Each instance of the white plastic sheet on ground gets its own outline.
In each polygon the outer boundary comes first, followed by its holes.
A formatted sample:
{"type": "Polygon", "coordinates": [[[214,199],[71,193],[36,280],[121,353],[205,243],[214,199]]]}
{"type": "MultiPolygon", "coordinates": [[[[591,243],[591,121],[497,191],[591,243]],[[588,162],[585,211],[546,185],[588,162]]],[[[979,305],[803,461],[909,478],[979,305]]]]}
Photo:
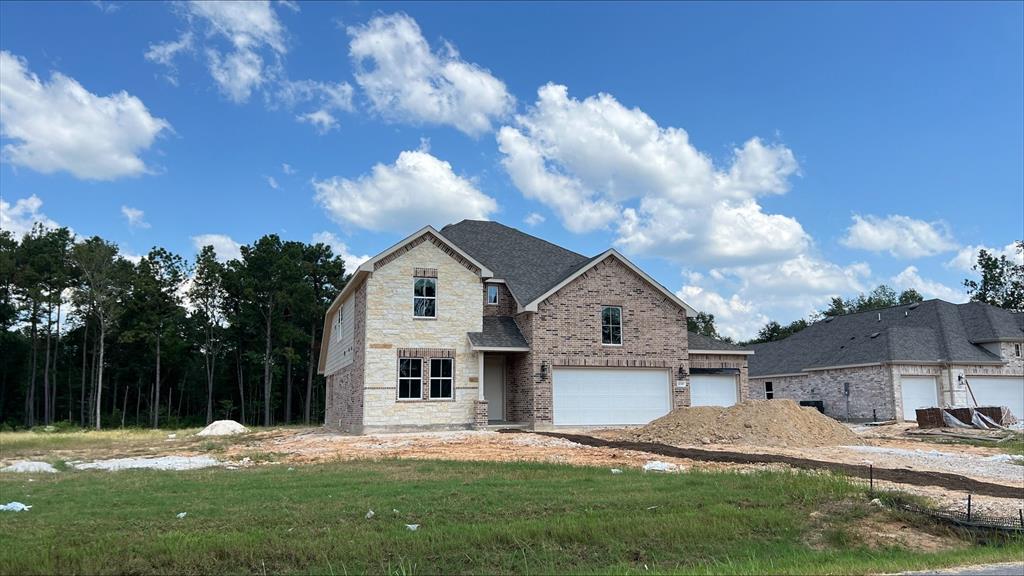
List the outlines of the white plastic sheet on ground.
{"type": "Polygon", "coordinates": [[[15,512],[28,511],[33,507],[19,502],[11,502],[7,504],[0,505],[0,511],[10,511],[15,512]]]}
{"type": "Polygon", "coordinates": [[[644,464],[643,469],[646,472],[678,472],[680,467],[676,464],[659,461],[649,461],[644,464]]]}

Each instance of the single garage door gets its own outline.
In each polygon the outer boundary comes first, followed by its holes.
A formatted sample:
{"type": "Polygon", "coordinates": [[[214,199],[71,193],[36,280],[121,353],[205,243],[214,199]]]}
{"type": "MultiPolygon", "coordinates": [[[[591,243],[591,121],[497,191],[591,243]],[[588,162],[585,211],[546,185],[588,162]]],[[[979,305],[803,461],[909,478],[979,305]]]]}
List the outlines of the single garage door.
{"type": "Polygon", "coordinates": [[[1024,418],[1024,377],[993,377],[969,376],[968,381],[979,406],[1004,406],[1009,407],[1013,414],[1019,419],[1024,418]]]}
{"type": "Polygon", "coordinates": [[[553,375],[553,421],[555,425],[610,425],[645,424],[668,413],[671,407],[669,374],[668,370],[611,368],[566,368],[554,368],[553,375]]]}
{"type": "Polygon", "coordinates": [[[731,406],[737,403],[737,380],[735,374],[691,374],[690,380],[691,394],[691,406],[731,406]]]}
{"type": "Polygon", "coordinates": [[[938,392],[935,376],[900,376],[902,392],[903,414],[904,420],[911,421],[916,421],[916,409],[921,408],[938,407],[938,392]]]}

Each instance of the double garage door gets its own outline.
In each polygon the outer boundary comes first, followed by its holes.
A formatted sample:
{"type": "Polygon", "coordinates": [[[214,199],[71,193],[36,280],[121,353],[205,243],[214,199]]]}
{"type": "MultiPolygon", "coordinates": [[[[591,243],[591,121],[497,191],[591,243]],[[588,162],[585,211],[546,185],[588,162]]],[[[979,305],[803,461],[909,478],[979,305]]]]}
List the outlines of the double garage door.
{"type": "MultiPolygon", "coordinates": [[[[1013,414],[1019,418],[1024,417],[1024,377],[969,376],[968,381],[978,406],[1008,406],[1013,414]]],[[[905,420],[916,420],[916,409],[939,406],[938,385],[935,376],[902,376],[901,381],[903,405],[903,415],[905,420]]],[[[973,404],[968,393],[968,406],[973,404]]]]}
{"type": "MultiPolygon", "coordinates": [[[[553,424],[559,425],[591,426],[645,424],[668,413],[671,409],[672,387],[669,370],[660,369],[594,368],[570,368],[566,367],[553,370],[553,424]]],[[[731,374],[691,374],[691,406],[727,406],[737,403],[736,375],[731,374]]]]}

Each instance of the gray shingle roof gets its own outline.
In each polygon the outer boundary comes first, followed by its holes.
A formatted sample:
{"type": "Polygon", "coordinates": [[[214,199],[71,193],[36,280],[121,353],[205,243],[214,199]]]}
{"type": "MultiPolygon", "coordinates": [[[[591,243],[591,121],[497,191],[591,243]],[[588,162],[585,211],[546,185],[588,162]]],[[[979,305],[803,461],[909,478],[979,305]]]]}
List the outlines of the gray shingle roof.
{"type": "Polygon", "coordinates": [[[995,339],[1024,340],[1024,331],[1016,323],[1015,315],[1006,310],[980,303],[954,304],[939,300],[929,300],[916,305],[906,305],[833,317],[817,322],[784,340],[749,346],[756,352],[749,360],[750,376],[798,373],[806,369],[834,366],[906,361],[925,362],[989,363],[1001,361],[999,357],[978,344],[995,339]]]}
{"type": "Polygon", "coordinates": [[[483,317],[483,332],[468,332],[468,337],[474,347],[496,348],[529,348],[528,344],[512,317],[505,316],[483,317]]]}
{"type": "Polygon", "coordinates": [[[688,349],[693,350],[735,351],[745,351],[746,349],[731,343],[709,337],[693,332],[688,332],[688,349]]]}
{"type": "Polygon", "coordinates": [[[486,221],[464,220],[458,223],[448,225],[440,230],[442,235],[492,271],[496,277],[505,280],[508,287],[520,304],[526,305],[590,262],[592,259],[496,222],[486,221]]]}

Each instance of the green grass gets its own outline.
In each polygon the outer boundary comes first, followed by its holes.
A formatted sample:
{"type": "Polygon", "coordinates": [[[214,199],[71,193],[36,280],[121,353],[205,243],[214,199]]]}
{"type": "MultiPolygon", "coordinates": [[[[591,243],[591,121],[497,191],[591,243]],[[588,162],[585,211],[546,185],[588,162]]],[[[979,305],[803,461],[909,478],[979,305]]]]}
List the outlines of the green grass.
{"type": "Polygon", "coordinates": [[[214,469],[186,472],[65,472],[47,477],[0,474],[0,500],[17,500],[34,506],[30,512],[0,514],[0,574],[103,573],[319,573],[323,574],[550,573],[867,573],[1018,559],[1024,554],[1024,542],[1018,539],[983,546],[964,539],[956,549],[934,554],[895,548],[870,549],[851,532],[836,528],[836,522],[889,513],[866,505],[862,489],[831,475],[779,472],[658,475],[629,470],[616,476],[603,469],[555,465],[388,460],[301,466],[289,472],[283,464],[235,470],[214,469]],[[831,509],[829,527],[818,524],[812,512],[831,509]],[[421,524],[419,531],[408,531],[404,524],[421,524]],[[370,521],[364,517],[370,508],[377,514],[370,521]]]}

